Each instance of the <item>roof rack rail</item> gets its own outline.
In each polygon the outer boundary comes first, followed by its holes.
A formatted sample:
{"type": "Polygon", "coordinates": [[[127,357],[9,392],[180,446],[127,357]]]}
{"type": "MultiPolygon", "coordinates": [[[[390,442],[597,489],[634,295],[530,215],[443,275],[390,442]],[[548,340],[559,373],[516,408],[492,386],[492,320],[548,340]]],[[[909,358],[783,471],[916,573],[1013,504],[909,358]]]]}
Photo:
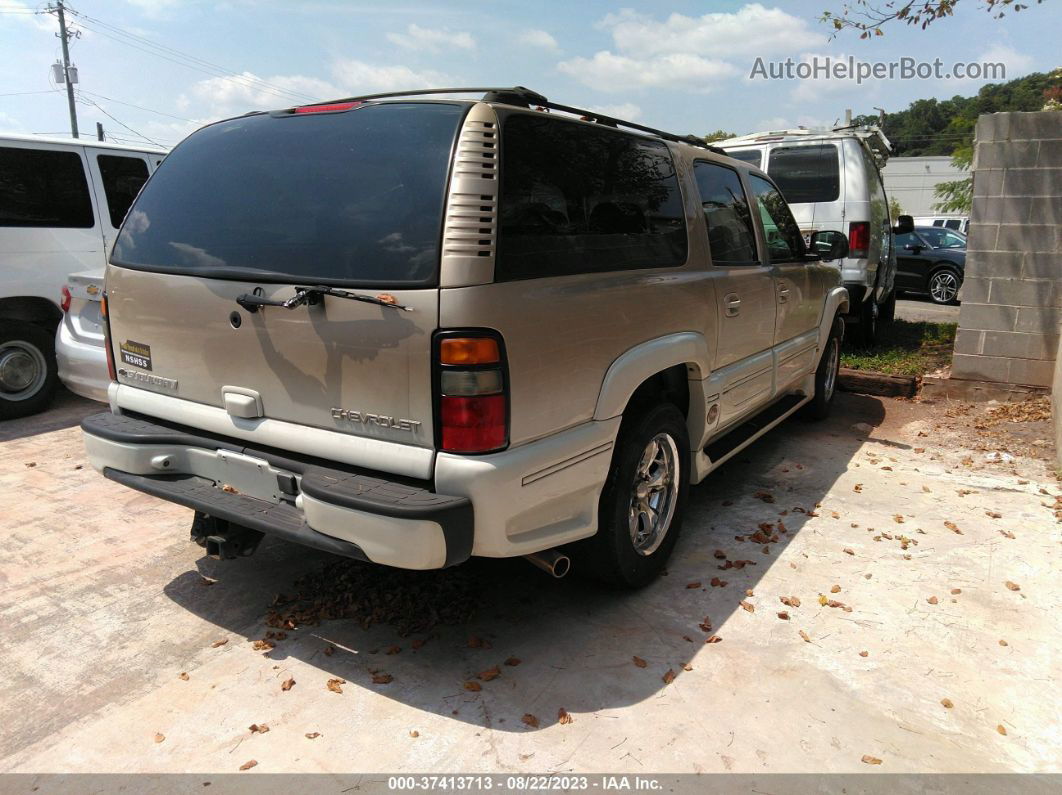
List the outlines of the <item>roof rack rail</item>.
{"type": "Polygon", "coordinates": [[[520,107],[537,107],[575,114],[605,126],[627,128],[651,134],[664,140],[700,147],[717,154],[728,155],[723,149],[707,143],[693,134],[682,136],[596,112],[553,102],[543,95],[523,86],[509,87],[457,87],[388,92],[342,98],[314,104],[329,104],[411,96],[466,93],[484,93],[483,101],[499,102],[520,107]]]}

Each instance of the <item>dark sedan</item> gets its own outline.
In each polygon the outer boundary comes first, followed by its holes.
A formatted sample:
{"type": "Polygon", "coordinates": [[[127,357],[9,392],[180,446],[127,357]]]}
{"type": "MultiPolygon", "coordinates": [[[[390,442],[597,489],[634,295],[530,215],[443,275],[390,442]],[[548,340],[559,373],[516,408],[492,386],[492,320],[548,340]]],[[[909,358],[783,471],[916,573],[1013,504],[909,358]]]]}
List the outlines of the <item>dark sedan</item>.
{"type": "Polygon", "coordinates": [[[964,276],[967,237],[956,231],[940,227],[916,227],[914,231],[896,236],[897,268],[895,283],[897,292],[908,292],[926,294],[937,304],[954,304],[964,276]]]}

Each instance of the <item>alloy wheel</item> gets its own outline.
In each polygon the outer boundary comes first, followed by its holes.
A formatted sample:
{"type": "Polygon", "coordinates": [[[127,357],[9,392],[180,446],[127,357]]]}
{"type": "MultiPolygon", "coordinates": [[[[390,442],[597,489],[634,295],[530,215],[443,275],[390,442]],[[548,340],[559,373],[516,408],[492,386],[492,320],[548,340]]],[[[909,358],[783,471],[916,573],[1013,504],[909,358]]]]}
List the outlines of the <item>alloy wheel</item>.
{"type": "Polygon", "coordinates": [[[644,450],[636,469],[631,491],[629,510],[629,523],[630,537],[635,550],[644,557],[650,555],[658,549],[663,542],[671,525],[677,503],[680,483],[680,458],[675,440],[668,433],[659,433],[651,439],[644,450]]]}

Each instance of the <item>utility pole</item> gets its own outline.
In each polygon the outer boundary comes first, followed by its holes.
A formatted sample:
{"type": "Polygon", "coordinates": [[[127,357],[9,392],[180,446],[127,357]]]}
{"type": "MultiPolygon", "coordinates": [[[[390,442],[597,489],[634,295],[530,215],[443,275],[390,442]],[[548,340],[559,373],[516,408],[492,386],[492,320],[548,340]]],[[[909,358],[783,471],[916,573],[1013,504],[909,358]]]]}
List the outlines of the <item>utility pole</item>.
{"type": "Polygon", "coordinates": [[[58,18],[60,30],[58,35],[61,40],[63,63],[63,68],[70,118],[72,138],[79,138],[78,126],[73,86],[71,80],[68,41],[71,35],[68,31],[66,26],[64,5],[63,0],[57,0],[55,8],[58,18]]]}
{"type": "Polygon", "coordinates": [[[96,122],[97,140],[103,142],[105,138],[103,126],[101,122],[96,122]]]}

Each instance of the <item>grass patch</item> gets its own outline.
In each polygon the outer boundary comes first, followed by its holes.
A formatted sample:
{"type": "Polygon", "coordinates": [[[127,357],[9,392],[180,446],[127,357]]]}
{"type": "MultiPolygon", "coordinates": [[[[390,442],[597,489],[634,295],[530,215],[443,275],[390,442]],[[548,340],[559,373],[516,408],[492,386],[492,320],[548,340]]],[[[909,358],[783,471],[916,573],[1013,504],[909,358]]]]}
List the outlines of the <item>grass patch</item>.
{"type": "Polygon", "coordinates": [[[893,375],[923,375],[950,364],[954,346],[957,323],[918,322],[896,320],[891,323],[879,325],[877,346],[872,349],[859,348],[849,336],[842,351],[841,366],[857,370],[878,372],[893,375]]]}

